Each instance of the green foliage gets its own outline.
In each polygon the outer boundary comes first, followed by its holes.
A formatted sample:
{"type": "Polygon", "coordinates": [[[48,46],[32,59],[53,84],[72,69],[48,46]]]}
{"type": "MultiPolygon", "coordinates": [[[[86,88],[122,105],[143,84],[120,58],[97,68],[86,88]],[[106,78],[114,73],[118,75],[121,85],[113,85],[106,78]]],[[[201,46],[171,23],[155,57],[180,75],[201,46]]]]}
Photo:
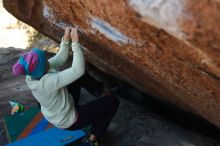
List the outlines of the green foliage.
{"type": "Polygon", "coordinates": [[[29,46],[35,46],[37,42],[39,42],[41,40],[45,39],[45,36],[38,32],[38,31],[31,29],[33,30],[27,30],[27,34],[29,39],[28,40],[29,46]]]}
{"type": "Polygon", "coordinates": [[[58,44],[49,38],[45,36],[39,32],[35,30],[31,30],[27,32],[29,40],[28,38],[28,42],[29,46],[26,48],[31,48],[35,47],[47,50],[47,51],[54,52],[54,49],[57,49],[58,45],[58,44]]]}
{"type": "Polygon", "coordinates": [[[21,21],[17,20],[18,21],[14,24],[10,24],[8,27],[7,25],[7,29],[30,29],[31,27],[21,21]]]}
{"type": "Polygon", "coordinates": [[[30,26],[26,24],[21,21],[17,20],[18,21],[14,24],[9,25],[7,28],[8,29],[21,29],[25,30],[28,38],[28,46],[26,47],[27,49],[30,48],[37,47],[42,49],[46,49],[46,50],[54,52],[52,50],[57,48],[58,46],[58,44],[49,38],[45,36],[30,26]]]}

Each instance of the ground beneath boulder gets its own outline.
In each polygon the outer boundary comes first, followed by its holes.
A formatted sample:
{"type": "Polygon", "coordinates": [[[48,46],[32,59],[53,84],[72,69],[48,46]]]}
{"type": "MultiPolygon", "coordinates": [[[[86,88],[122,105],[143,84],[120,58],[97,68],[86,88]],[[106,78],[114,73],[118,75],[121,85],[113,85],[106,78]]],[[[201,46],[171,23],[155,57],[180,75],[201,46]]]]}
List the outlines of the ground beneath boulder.
{"type": "MultiPolygon", "coordinates": [[[[114,85],[116,85],[115,95],[120,99],[120,106],[118,111],[109,128],[105,138],[100,144],[104,146],[220,146],[220,131],[212,125],[198,117],[190,114],[181,110],[180,109],[168,104],[154,99],[148,95],[144,95],[137,90],[123,83],[116,81],[114,85]]],[[[12,99],[21,103],[28,107],[36,106],[36,102],[26,85],[24,77],[15,77],[12,75],[11,68],[12,64],[18,59],[19,53],[24,51],[24,50],[12,48],[0,48],[0,80],[1,84],[0,89],[0,131],[3,130],[3,116],[10,114],[10,109],[9,100],[12,99]]],[[[81,95],[81,104],[95,99],[95,97],[91,96],[87,91],[83,89],[81,95]]],[[[95,76],[106,83],[106,86],[110,85],[113,81],[109,78],[101,73],[96,73],[95,76]]],[[[8,143],[5,133],[0,136],[0,145],[4,145],[8,143]]]]}

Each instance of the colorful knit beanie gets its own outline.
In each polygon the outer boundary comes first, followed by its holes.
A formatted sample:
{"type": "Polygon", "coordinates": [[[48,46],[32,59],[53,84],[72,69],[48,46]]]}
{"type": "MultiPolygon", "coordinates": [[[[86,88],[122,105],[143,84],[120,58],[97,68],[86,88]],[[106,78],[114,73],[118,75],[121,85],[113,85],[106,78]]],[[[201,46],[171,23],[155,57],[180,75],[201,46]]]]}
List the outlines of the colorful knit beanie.
{"type": "Polygon", "coordinates": [[[30,51],[24,54],[21,54],[20,58],[19,59],[13,66],[13,74],[17,76],[20,75],[29,75],[33,78],[37,79],[41,77],[45,72],[45,67],[46,69],[45,63],[46,65],[46,59],[45,52],[42,50],[35,48],[30,51]]]}

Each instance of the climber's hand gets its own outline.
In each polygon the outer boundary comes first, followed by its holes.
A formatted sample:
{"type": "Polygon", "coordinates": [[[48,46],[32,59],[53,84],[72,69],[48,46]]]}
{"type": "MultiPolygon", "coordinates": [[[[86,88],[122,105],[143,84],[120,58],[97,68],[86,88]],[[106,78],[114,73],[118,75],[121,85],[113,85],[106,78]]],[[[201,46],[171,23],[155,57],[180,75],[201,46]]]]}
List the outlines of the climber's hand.
{"type": "Polygon", "coordinates": [[[70,31],[71,33],[71,27],[66,27],[65,29],[64,38],[63,36],[64,41],[65,41],[69,42],[71,38],[70,31]]]}
{"type": "Polygon", "coordinates": [[[75,43],[73,42],[78,43],[79,39],[78,32],[77,28],[72,28],[71,31],[71,35],[72,43],[75,43]]]}

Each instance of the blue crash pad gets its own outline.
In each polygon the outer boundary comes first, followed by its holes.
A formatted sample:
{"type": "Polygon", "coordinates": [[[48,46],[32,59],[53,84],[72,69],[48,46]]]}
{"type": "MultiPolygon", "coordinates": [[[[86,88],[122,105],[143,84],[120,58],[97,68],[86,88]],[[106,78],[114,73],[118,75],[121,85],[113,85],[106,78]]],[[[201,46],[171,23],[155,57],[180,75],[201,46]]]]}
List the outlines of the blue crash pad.
{"type": "Polygon", "coordinates": [[[85,132],[81,130],[71,131],[63,130],[56,128],[51,128],[49,129],[32,135],[17,141],[16,141],[13,143],[6,145],[7,146],[44,146],[63,146],[67,144],[73,143],[85,136],[86,134],[85,132]]]}

